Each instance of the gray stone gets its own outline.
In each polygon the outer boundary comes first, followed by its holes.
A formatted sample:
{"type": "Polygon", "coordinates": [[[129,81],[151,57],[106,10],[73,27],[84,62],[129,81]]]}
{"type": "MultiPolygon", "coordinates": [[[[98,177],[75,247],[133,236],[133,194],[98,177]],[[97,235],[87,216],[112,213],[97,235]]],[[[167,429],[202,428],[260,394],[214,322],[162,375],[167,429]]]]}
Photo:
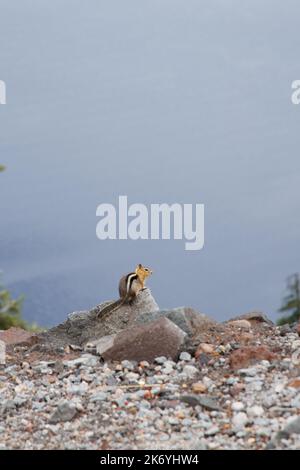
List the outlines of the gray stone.
{"type": "Polygon", "coordinates": [[[199,405],[208,410],[213,411],[211,410],[221,411],[221,408],[215,399],[208,396],[202,395],[203,396],[189,395],[182,395],[179,400],[185,403],[186,403],[190,406],[194,407],[199,405]]]}
{"type": "Polygon", "coordinates": [[[254,377],[257,375],[258,371],[256,368],[252,367],[251,368],[247,368],[241,369],[238,370],[239,374],[243,376],[254,377]]]}
{"type": "Polygon", "coordinates": [[[183,374],[184,374],[188,377],[186,378],[192,379],[198,375],[199,374],[199,370],[195,367],[191,365],[185,365],[183,369],[183,374]]]}
{"type": "Polygon", "coordinates": [[[15,400],[9,399],[3,401],[0,410],[0,414],[5,414],[15,410],[16,409],[16,405],[14,401],[15,400]]]}
{"type": "Polygon", "coordinates": [[[161,357],[157,357],[154,359],[154,363],[155,361],[156,363],[161,365],[165,363],[167,360],[168,359],[164,356],[159,356],[161,357]]]}
{"type": "Polygon", "coordinates": [[[265,313],[257,311],[253,311],[255,312],[250,312],[240,315],[229,320],[227,321],[229,322],[237,320],[247,320],[251,322],[261,323],[265,323],[271,326],[274,326],[274,323],[269,319],[265,313]]]}
{"type": "Polygon", "coordinates": [[[187,404],[192,407],[200,406],[199,405],[199,398],[195,395],[183,395],[180,397],[180,401],[187,404]]]}
{"type": "Polygon", "coordinates": [[[125,360],[124,359],[121,363],[121,364],[124,369],[129,369],[127,370],[133,371],[135,367],[136,363],[131,361],[125,360]]]}
{"type": "Polygon", "coordinates": [[[191,359],[191,357],[190,353],[186,352],[182,352],[179,357],[179,360],[182,361],[190,361],[191,359]]]}
{"type": "Polygon", "coordinates": [[[271,450],[276,448],[279,443],[283,440],[288,439],[290,435],[295,434],[300,434],[300,416],[299,416],[294,419],[290,421],[289,422],[284,428],[284,429],[276,433],[275,437],[271,440],[267,446],[268,447],[266,448],[271,450]]]}
{"type": "Polygon", "coordinates": [[[179,307],[174,309],[168,310],[164,310],[156,311],[139,315],[136,320],[136,324],[146,324],[157,319],[161,317],[165,317],[174,323],[182,330],[190,336],[202,331],[207,328],[216,324],[216,322],[204,314],[200,313],[193,309],[188,307],[179,307]]]}
{"type": "Polygon", "coordinates": [[[284,429],[284,432],[290,435],[291,434],[300,434],[300,416],[296,418],[288,423],[284,429]]]}
{"type": "Polygon", "coordinates": [[[232,419],[232,423],[236,431],[239,431],[243,429],[248,422],[248,418],[246,413],[244,412],[239,412],[235,414],[232,419]]]}
{"type": "Polygon", "coordinates": [[[107,393],[103,392],[100,392],[96,394],[91,397],[90,396],[90,401],[93,402],[103,401],[107,400],[107,396],[108,397],[107,393]]]}
{"type": "Polygon", "coordinates": [[[262,416],[264,413],[264,411],[263,407],[258,405],[255,405],[252,407],[247,408],[247,412],[248,416],[253,418],[262,416]]]}
{"type": "Polygon", "coordinates": [[[60,422],[64,422],[72,420],[76,415],[77,413],[76,407],[73,403],[65,402],[60,404],[54,412],[49,419],[49,423],[51,424],[55,424],[60,422]]]}
{"type": "Polygon", "coordinates": [[[198,397],[199,404],[204,408],[208,410],[212,410],[221,411],[222,409],[214,398],[207,396],[203,395],[198,397]]]}
{"type": "Polygon", "coordinates": [[[194,440],[196,441],[192,441],[190,446],[190,450],[207,450],[207,445],[205,441],[203,440],[194,440]]]}
{"type": "Polygon", "coordinates": [[[292,331],[291,326],[289,324],[285,324],[283,325],[279,327],[278,326],[280,333],[281,336],[285,336],[292,331]]]}
{"type": "Polygon", "coordinates": [[[245,406],[244,403],[240,402],[233,402],[231,406],[231,409],[234,411],[239,411],[237,412],[244,410],[245,406]]]}
{"type": "Polygon", "coordinates": [[[6,363],[6,344],[5,342],[0,340],[0,365],[5,365],[6,363]]]}
{"type": "Polygon", "coordinates": [[[218,433],[219,431],[219,430],[218,426],[213,426],[211,427],[205,431],[205,435],[208,436],[212,436],[218,433]]]}
{"type": "Polygon", "coordinates": [[[83,395],[87,392],[88,388],[88,384],[86,382],[82,382],[79,384],[69,384],[68,387],[68,391],[70,394],[79,395],[83,395]]]}
{"type": "Polygon", "coordinates": [[[99,358],[90,354],[84,354],[81,356],[73,360],[67,361],[64,362],[64,365],[68,367],[77,367],[82,366],[82,365],[95,367],[98,363],[99,365],[99,358]]]}
{"type": "Polygon", "coordinates": [[[147,288],[142,290],[131,305],[126,304],[121,306],[103,319],[97,316],[101,311],[109,302],[105,302],[88,311],[74,312],[68,315],[67,321],[36,336],[39,343],[39,348],[42,343],[47,350],[63,347],[70,344],[80,346],[96,341],[104,336],[113,335],[134,324],[138,317],[149,312],[154,312],[160,309],[151,294],[150,290],[147,288]]]}
{"type": "Polygon", "coordinates": [[[300,409],[300,396],[299,394],[294,398],[292,399],[290,403],[291,407],[296,407],[294,408],[300,409]]]}
{"type": "Polygon", "coordinates": [[[101,338],[93,343],[95,345],[97,354],[101,355],[107,350],[113,346],[113,343],[116,335],[106,335],[101,338]]]}

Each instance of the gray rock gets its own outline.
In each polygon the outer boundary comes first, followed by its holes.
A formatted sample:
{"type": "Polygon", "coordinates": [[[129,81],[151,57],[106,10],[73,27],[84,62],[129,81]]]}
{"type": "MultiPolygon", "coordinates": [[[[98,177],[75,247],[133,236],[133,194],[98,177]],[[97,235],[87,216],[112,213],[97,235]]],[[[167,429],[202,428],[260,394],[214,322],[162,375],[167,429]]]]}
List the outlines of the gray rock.
{"type": "Polygon", "coordinates": [[[279,445],[282,440],[287,439],[288,439],[290,435],[295,434],[300,434],[300,416],[298,416],[298,417],[288,423],[284,428],[284,429],[276,433],[275,437],[268,443],[267,448],[267,449],[271,450],[275,449],[279,445]]]}
{"type": "Polygon", "coordinates": [[[191,359],[191,357],[190,353],[186,352],[182,352],[179,357],[179,360],[182,361],[190,361],[191,359]]]}
{"type": "Polygon", "coordinates": [[[107,350],[113,346],[113,343],[116,335],[106,335],[101,338],[93,343],[95,345],[97,354],[101,355],[107,350]]]}
{"type": "Polygon", "coordinates": [[[296,397],[292,399],[290,403],[291,407],[296,407],[294,408],[300,409],[300,395],[297,395],[296,397]]]}
{"type": "Polygon", "coordinates": [[[194,440],[196,441],[192,441],[190,445],[190,450],[207,450],[207,445],[205,441],[203,440],[194,440]]]}
{"type": "Polygon", "coordinates": [[[226,382],[227,385],[233,385],[238,382],[238,379],[235,377],[231,377],[227,379],[226,382]]]}
{"type": "Polygon", "coordinates": [[[9,399],[8,400],[4,400],[0,409],[0,414],[5,414],[15,410],[16,409],[16,405],[14,401],[15,400],[9,399]]]}
{"type": "Polygon", "coordinates": [[[238,370],[239,374],[243,376],[254,377],[258,374],[258,370],[256,368],[252,367],[248,368],[246,368],[240,369],[238,370]]]}
{"type": "Polygon", "coordinates": [[[180,401],[187,404],[192,407],[200,406],[199,405],[199,398],[195,395],[183,395],[180,397],[180,401]]]}
{"type": "Polygon", "coordinates": [[[186,378],[192,379],[198,375],[199,374],[199,370],[195,367],[191,365],[185,365],[183,369],[183,374],[184,374],[188,377],[186,378]]]}
{"type": "Polygon", "coordinates": [[[124,360],[121,363],[121,364],[124,369],[129,369],[127,370],[133,371],[136,365],[136,363],[132,361],[124,360]]]}
{"type": "Polygon", "coordinates": [[[70,394],[79,395],[83,395],[87,392],[88,388],[88,384],[86,382],[82,382],[78,384],[69,384],[68,387],[68,391],[70,394]]]}
{"type": "Polygon", "coordinates": [[[204,408],[208,410],[210,410],[221,411],[222,409],[214,398],[207,396],[203,395],[198,397],[199,404],[204,408]]]}
{"type": "Polygon", "coordinates": [[[5,365],[6,363],[6,344],[5,342],[0,340],[0,365],[5,365]]]}
{"type": "Polygon", "coordinates": [[[162,310],[144,314],[139,315],[136,320],[136,324],[146,324],[157,319],[161,317],[165,317],[174,323],[182,330],[190,336],[196,334],[196,333],[216,324],[217,323],[206,315],[198,312],[191,308],[187,307],[179,307],[171,310],[162,310]]]}
{"type": "Polygon", "coordinates": [[[211,411],[213,410],[217,411],[221,411],[221,408],[215,399],[208,396],[202,395],[204,396],[188,395],[182,395],[179,400],[185,403],[186,403],[190,406],[194,407],[199,405],[206,409],[211,411]]]}
{"type": "Polygon", "coordinates": [[[212,436],[216,435],[219,431],[219,430],[218,426],[213,426],[211,427],[205,431],[205,435],[208,436],[212,436]]]}
{"type": "Polygon", "coordinates": [[[81,356],[73,360],[67,361],[64,362],[64,365],[68,367],[77,367],[83,365],[87,366],[91,366],[93,367],[99,364],[99,358],[90,354],[84,354],[81,356]]]}
{"type": "Polygon", "coordinates": [[[271,326],[274,326],[274,323],[269,319],[265,313],[257,311],[258,312],[254,311],[255,312],[251,312],[240,315],[229,320],[227,321],[229,322],[237,320],[246,320],[259,323],[265,323],[271,326]]]}
{"type": "Polygon", "coordinates": [[[289,422],[285,428],[284,427],[284,432],[288,434],[288,435],[293,434],[300,434],[300,416],[299,416],[293,420],[294,421],[289,422]]]}
{"type": "Polygon", "coordinates": [[[292,331],[291,326],[289,324],[285,324],[279,327],[280,334],[281,336],[285,336],[292,331]]]}
{"type": "Polygon", "coordinates": [[[239,412],[235,414],[232,419],[232,423],[235,430],[235,431],[239,431],[243,429],[248,422],[249,421],[246,413],[244,412],[239,412]]]}
{"type": "Polygon", "coordinates": [[[74,312],[68,315],[67,320],[61,324],[37,335],[39,343],[44,345],[49,350],[64,347],[69,344],[81,346],[98,340],[104,336],[115,334],[134,324],[138,317],[149,312],[154,312],[160,310],[149,289],[144,289],[139,294],[131,305],[126,304],[122,306],[103,319],[97,318],[97,314],[110,302],[105,302],[88,311],[74,312]]]}
{"type": "Polygon", "coordinates": [[[165,375],[171,374],[175,371],[174,370],[172,366],[170,365],[168,365],[164,367],[161,371],[162,375],[167,374],[165,375]]]}
{"type": "Polygon", "coordinates": [[[90,401],[93,402],[103,401],[107,400],[108,394],[104,392],[100,392],[96,394],[91,397],[90,396],[90,401]]]}
{"type": "Polygon", "coordinates": [[[231,408],[234,412],[235,411],[239,412],[245,409],[245,407],[244,403],[240,402],[233,402],[231,406],[231,408]]]}
{"type": "Polygon", "coordinates": [[[161,365],[165,363],[167,360],[168,359],[164,356],[159,356],[161,357],[157,357],[154,359],[154,363],[155,361],[156,363],[161,365]]]}
{"type": "Polygon", "coordinates": [[[253,418],[262,416],[264,414],[264,410],[262,406],[258,405],[254,405],[254,406],[247,408],[247,412],[248,416],[253,418]]]}
{"type": "Polygon", "coordinates": [[[15,397],[13,401],[17,408],[18,406],[18,408],[28,403],[28,398],[22,397],[15,397]]]}
{"type": "Polygon", "coordinates": [[[64,422],[72,420],[76,415],[77,413],[76,407],[73,403],[65,402],[60,404],[54,412],[49,419],[49,423],[51,424],[55,424],[60,422],[64,422]]]}

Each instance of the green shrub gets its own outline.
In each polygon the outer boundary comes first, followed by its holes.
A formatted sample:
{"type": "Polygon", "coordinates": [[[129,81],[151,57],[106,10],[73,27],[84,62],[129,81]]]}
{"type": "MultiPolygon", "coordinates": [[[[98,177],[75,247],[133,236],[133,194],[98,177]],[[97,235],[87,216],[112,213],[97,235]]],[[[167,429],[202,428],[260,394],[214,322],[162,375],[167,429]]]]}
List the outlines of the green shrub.
{"type": "Polygon", "coordinates": [[[26,328],[26,323],[21,317],[21,313],[22,297],[16,300],[12,299],[9,291],[1,287],[0,288],[0,329],[7,329],[13,326],[17,327],[26,328]]]}
{"type": "Polygon", "coordinates": [[[300,279],[299,274],[294,274],[287,279],[287,293],[283,300],[283,304],[279,311],[280,312],[286,313],[290,312],[290,315],[280,318],[276,324],[281,325],[288,323],[294,323],[300,320],[300,279]]]}

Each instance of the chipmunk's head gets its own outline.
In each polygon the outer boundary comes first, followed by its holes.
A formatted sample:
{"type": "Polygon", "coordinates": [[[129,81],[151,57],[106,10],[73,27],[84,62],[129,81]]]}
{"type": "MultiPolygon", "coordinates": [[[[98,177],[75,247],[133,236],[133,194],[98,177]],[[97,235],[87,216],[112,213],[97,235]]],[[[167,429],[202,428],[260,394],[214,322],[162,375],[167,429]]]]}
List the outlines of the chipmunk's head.
{"type": "Polygon", "coordinates": [[[135,270],[135,272],[139,277],[140,279],[144,280],[152,274],[152,270],[150,268],[144,267],[142,264],[138,264],[135,270]]]}

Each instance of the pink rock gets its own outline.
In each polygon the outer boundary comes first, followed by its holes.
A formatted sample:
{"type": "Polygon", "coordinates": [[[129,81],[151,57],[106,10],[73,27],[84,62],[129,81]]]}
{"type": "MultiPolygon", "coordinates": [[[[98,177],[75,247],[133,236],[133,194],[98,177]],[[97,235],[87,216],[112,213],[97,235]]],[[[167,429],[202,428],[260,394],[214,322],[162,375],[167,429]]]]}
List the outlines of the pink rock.
{"type": "Polygon", "coordinates": [[[251,328],[251,324],[250,321],[243,319],[239,320],[237,320],[229,321],[228,324],[229,325],[234,327],[243,329],[248,330],[252,329],[251,328]]]}
{"type": "Polygon", "coordinates": [[[195,354],[196,359],[197,358],[199,357],[201,353],[210,354],[212,354],[214,351],[214,347],[212,344],[204,343],[200,343],[195,354]]]}
{"type": "Polygon", "coordinates": [[[230,366],[234,369],[246,368],[246,367],[262,360],[267,360],[271,362],[277,358],[276,354],[273,353],[270,349],[265,346],[246,346],[238,349],[232,352],[229,359],[230,366]]]}
{"type": "Polygon", "coordinates": [[[18,327],[12,327],[8,329],[0,332],[0,340],[5,342],[7,345],[11,345],[26,342],[36,337],[36,335],[30,332],[18,327]]]}

